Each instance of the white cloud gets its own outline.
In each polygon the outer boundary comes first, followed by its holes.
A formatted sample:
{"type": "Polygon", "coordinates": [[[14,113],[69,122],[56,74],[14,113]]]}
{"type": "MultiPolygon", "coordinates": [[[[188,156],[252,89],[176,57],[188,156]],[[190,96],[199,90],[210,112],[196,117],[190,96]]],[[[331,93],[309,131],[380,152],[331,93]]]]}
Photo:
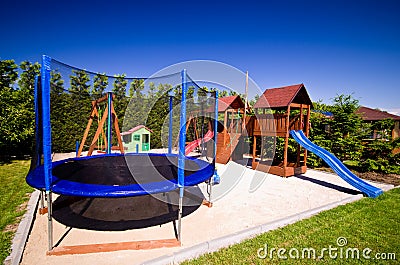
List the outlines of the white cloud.
{"type": "Polygon", "coordinates": [[[400,116],[400,108],[396,108],[392,109],[385,109],[386,112],[387,110],[387,112],[395,115],[400,116]]]}

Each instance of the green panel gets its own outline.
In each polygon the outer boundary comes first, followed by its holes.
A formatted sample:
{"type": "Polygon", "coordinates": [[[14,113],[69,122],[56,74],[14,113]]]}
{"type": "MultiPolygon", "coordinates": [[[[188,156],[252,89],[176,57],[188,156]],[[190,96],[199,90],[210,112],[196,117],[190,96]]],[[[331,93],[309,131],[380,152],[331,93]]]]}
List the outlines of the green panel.
{"type": "Polygon", "coordinates": [[[150,144],[148,143],[142,143],[142,151],[149,151],[150,149],[150,144]]]}

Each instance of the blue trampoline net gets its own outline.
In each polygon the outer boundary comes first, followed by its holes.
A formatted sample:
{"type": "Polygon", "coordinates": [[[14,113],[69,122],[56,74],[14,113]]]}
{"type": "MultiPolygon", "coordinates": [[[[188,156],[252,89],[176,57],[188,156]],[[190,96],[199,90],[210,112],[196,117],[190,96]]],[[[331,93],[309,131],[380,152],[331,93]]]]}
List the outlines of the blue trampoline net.
{"type": "Polygon", "coordinates": [[[71,66],[48,57],[48,62],[43,64],[46,69],[37,79],[35,93],[36,127],[36,155],[27,179],[28,183],[39,189],[54,190],[64,194],[85,196],[90,195],[104,197],[124,191],[126,196],[130,196],[163,191],[162,187],[153,183],[160,183],[169,189],[188,184],[194,185],[211,177],[215,167],[216,92],[212,88],[199,86],[185,71],[144,78],[140,77],[128,78],[125,74],[111,75],[89,71],[71,66]],[[68,153],[71,158],[62,162],[49,161],[54,154],[68,153]],[[88,184],[84,181],[85,175],[104,180],[88,184]],[[132,178],[124,182],[116,179],[120,177],[132,178]],[[77,173],[79,167],[93,166],[77,173]],[[185,180],[179,180],[179,172],[185,175],[185,180]],[[142,176],[150,174],[155,175],[145,180],[142,176]],[[129,188],[136,190],[129,193],[129,188]],[[95,185],[88,188],[84,185],[95,185]]]}

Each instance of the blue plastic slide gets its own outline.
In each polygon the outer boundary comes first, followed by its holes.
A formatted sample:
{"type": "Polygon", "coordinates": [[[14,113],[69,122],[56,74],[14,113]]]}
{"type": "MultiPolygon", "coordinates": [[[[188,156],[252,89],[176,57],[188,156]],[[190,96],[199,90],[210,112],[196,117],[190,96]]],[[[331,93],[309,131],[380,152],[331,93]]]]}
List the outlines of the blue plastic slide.
{"type": "Polygon", "coordinates": [[[313,143],[304,135],[303,131],[299,130],[299,131],[292,130],[290,132],[293,138],[302,146],[309,151],[313,152],[315,154],[325,161],[342,179],[368,196],[374,198],[378,196],[383,193],[382,190],[374,186],[373,186],[359,178],[350,171],[339,159],[329,152],[321,147],[313,143]]]}

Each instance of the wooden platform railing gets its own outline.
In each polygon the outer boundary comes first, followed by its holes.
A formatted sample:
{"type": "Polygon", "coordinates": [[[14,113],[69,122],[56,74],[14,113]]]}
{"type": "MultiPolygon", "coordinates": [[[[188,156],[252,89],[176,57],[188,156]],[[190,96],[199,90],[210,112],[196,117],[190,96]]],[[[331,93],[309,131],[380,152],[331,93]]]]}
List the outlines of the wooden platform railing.
{"type": "MultiPolygon", "coordinates": [[[[286,114],[263,114],[255,116],[246,117],[246,131],[249,136],[277,136],[284,137],[287,132],[286,122],[287,118],[286,114]]],[[[289,130],[300,130],[303,126],[301,123],[300,115],[290,117],[289,123],[289,130]]],[[[303,119],[305,121],[305,115],[303,119]]]]}

